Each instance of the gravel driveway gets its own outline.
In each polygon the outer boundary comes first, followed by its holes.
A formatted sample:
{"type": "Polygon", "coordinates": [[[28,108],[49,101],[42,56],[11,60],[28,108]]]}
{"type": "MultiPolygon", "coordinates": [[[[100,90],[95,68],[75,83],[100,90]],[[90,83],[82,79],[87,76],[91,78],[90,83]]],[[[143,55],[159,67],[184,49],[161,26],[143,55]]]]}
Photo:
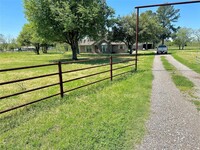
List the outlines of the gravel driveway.
{"type": "MultiPolygon", "coordinates": [[[[161,55],[156,55],[154,60],[153,71],[154,78],[152,87],[151,106],[151,112],[150,119],[147,123],[147,128],[148,132],[143,141],[137,148],[139,150],[165,150],[163,149],[170,150],[200,150],[200,116],[194,105],[190,102],[187,99],[176,87],[172,81],[168,72],[164,68],[160,59],[161,55]]],[[[167,56],[167,59],[173,60],[172,56],[167,56]]]]}
{"type": "Polygon", "coordinates": [[[167,55],[166,58],[169,62],[177,68],[178,71],[179,69],[179,73],[180,71],[182,75],[186,77],[194,83],[195,85],[196,92],[193,94],[197,97],[199,97],[198,99],[200,99],[200,78],[200,74],[197,73],[193,71],[189,68],[186,66],[182,64],[176,60],[170,55],[167,55]]]}

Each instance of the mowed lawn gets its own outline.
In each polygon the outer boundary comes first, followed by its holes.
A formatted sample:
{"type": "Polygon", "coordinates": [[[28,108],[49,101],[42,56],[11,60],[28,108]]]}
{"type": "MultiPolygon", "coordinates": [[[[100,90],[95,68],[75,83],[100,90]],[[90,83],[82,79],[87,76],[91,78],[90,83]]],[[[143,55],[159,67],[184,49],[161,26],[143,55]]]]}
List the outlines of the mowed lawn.
{"type": "MultiPolygon", "coordinates": [[[[135,145],[141,141],[145,133],[145,122],[149,116],[150,106],[151,85],[153,80],[151,69],[154,56],[149,54],[152,52],[142,53],[146,54],[139,57],[139,71],[130,73],[114,78],[113,82],[108,80],[67,94],[63,99],[57,97],[31,105],[27,107],[4,114],[0,116],[0,148],[3,149],[133,149],[135,145]]],[[[24,53],[0,53],[0,69],[6,68],[41,64],[53,62],[65,59],[70,59],[70,53],[62,54],[53,53],[37,56],[30,52],[24,53]]],[[[52,88],[39,91],[35,93],[26,94],[12,98],[1,100],[0,104],[2,109],[27,102],[38,98],[59,92],[59,87],[52,87],[52,88]]],[[[39,86],[58,82],[58,76],[50,78],[43,78],[42,80],[26,82],[9,86],[0,87],[0,95],[6,95],[12,92],[21,91],[39,86]]],[[[34,76],[47,73],[57,72],[57,67],[47,67],[40,69],[33,69],[25,71],[18,71],[15,73],[1,73],[0,82],[2,82],[23,77],[34,76]]],[[[106,61],[94,61],[96,62],[70,64],[63,66],[63,70],[67,70],[87,67],[106,63],[106,61]]],[[[71,88],[109,76],[109,73],[104,74],[90,79],[86,79],[64,85],[65,89],[71,88]]],[[[94,69],[89,71],[74,73],[64,76],[64,80],[84,75],[90,73],[94,73],[94,69]]],[[[80,55],[79,58],[104,57],[108,56],[95,56],[80,55]]],[[[107,70],[110,66],[95,70],[100,71],[107,70]]],[[[123,69],[122,72],[130,70],[131,67],[123,69]]]]}
{"type": "Polygon", "coordinates": [[[192,49],[193,48],[187,48],[186,46],[185,50],[173,50],[171,51],[173,56],[175,56],[173,57],[182,63],[198,73],[200,73],[200,48],[196,48],[192,49]]]}

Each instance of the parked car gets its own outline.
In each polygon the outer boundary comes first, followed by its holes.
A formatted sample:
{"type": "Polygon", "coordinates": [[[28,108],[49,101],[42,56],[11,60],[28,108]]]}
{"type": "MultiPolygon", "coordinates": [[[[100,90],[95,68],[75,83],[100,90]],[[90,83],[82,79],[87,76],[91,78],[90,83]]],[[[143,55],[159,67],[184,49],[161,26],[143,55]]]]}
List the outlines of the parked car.
{"type": "Polygon", "coordinates": [[[165,53],[166,55],[168,53],[168,49],[166,45],[159,45],[157,48],[157,54],[165,53]]]}

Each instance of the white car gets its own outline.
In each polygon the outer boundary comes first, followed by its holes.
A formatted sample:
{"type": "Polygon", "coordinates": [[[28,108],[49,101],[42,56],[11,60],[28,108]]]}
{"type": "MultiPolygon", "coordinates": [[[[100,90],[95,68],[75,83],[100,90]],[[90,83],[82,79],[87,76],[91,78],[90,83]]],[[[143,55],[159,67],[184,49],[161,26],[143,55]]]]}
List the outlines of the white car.
{"type": "Polygon", "coordinates": [[[165,53],[166,55],[168,53],[168,49],[166,45],[159,45],[157,48],[157,54],[165,53]]]}

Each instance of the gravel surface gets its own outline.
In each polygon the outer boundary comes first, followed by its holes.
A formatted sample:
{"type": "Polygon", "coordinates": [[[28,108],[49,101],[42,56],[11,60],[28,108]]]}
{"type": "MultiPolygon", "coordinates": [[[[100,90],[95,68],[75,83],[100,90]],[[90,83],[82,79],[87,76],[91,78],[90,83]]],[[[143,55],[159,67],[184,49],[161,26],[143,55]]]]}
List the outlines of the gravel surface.
{"type": "Polygon", "coordinates": [[[198,112],[193,104],[187,100],[187,98],[183,96],[172,81],[168,72],[164,68],[160,59],[160,55],[156,55],[154,60],[153,73],[154,77],[152,90],[151,103],[151,112],[150,119],[147,123],[147,128],[148,132],[141,144],[135,149],[142,150],[200,150],[200,116],[198,112]]]}

